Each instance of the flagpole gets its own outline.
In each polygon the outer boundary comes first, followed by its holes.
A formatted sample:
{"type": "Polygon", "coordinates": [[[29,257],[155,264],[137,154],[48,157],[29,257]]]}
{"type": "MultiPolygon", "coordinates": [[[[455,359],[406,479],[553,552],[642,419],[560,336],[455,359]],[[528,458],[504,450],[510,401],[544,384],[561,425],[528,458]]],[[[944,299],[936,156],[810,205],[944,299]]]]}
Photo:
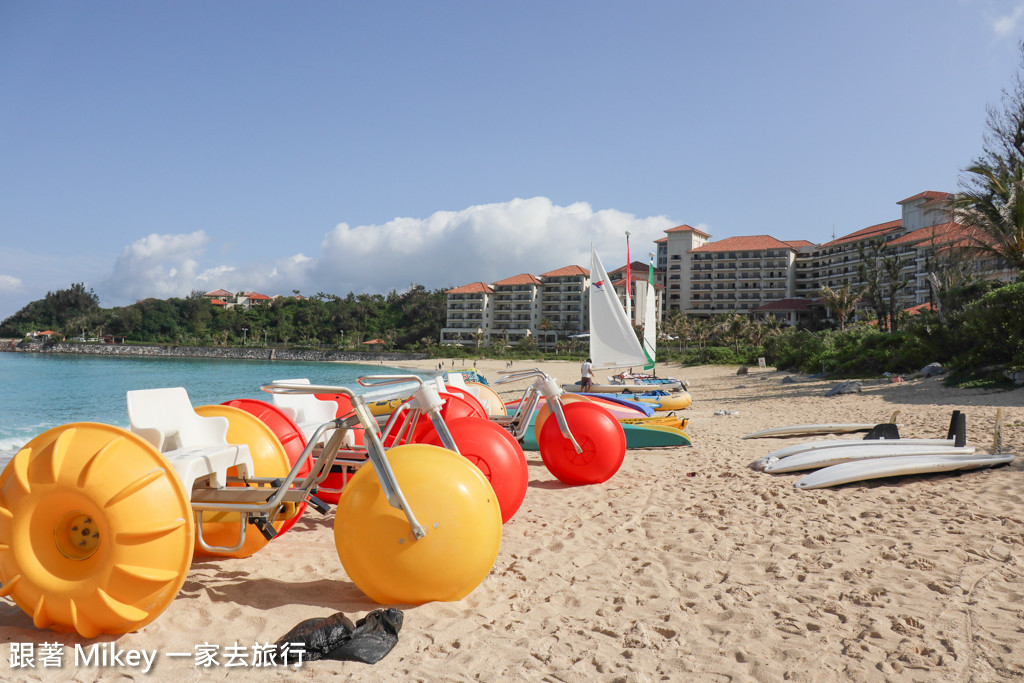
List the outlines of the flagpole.
{"type": "Polygon", "coordinates": [[[631,278],[630,257],[629,242],[630,232],[626,231],[627,262],[626,267],[626,301],[625,310],[627,318],[632,326],[633,323],[631,305],[631,278]]]}

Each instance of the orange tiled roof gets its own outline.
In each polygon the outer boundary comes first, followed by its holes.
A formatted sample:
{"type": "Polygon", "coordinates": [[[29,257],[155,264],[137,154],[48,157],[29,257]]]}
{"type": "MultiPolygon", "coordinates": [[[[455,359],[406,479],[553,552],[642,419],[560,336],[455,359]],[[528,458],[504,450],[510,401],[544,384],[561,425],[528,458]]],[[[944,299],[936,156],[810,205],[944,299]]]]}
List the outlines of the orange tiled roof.
{"type": "Polygon", "coordinates": [[[833,246],[848,242],[856,241],[878,237],[898,229],[902,227],[902,220],[898,219],[893,221],[873,225],[823,244],[820,246],[833,246]]]}
{"type": "Polygon", "coordinates": [[[446,293],[453,294],[476,293],[493,293],[493,288],[488,284],[481,282],[476,282],[459,287],[450,290],[446,293]]]}
{"type": "Polygon", "coordinates": [[[271,300],[271,297],[255,292],[247,292],[243,295],[250,299],[257,300],[271,300]]]}
{"type": "Polygon", "coordinates": [[[522,274],[494,282],[494,286],[509,285],[517,285],[528,284],[541,285],[542,283],[537,277],[529,274],[522,274]]]}
{"type": "Polygon", "coordinates": [[[775,249],[783,249],[796,250],[791,245],[768,235],[759,235],[755,236],[741,236],[727,238],[692,249],[689,253],[720,252],[745,251],[775,249]]]}
{"type": "Polygon", "coordinates": [[[796,248],[807,246],[814,246],[814,243],[807,240],[785,240],[785,243],[796,248]]]}
{"type": "Polygon", "coordinates": [[[215,297],[219,298],[228,297],[232,297],[233,295],[232,293],[222,289],[218,289],[211,292],[207,292],[204,296],[209,297],[215,297]]]}
{"type": "Polygon", "coordinates": [[[556,270],[541,274],[541,277],[554,277],[580,275],[589,276],[589,270],[583,268],[577,265],[571,265],[556,270]]]}
{"type": "Polygon", "coordinates": [[[667,237],[664,237],[653,241],[658,244],[664,243],[667,243],[668,239],[667,237]]]}
{"type": "Polygon", "coordinates": [[[912,196],[898,202],[896,204],[903,204],[920,198],[935,199],[943,199],[951,197],[953,195],[947,192],[933,191],[925,191],[912,196]]]}
{"type": "Polygon", "coordinates": [[[946,244],[969,239],[974,231],[967,226],[956,222],[945,223],[918,229],[908,233],[890,242],[889,245],[921,244],[932,246],[938,244],[946,244]]]}
{"type": "Polygon", "coordinates": [[[711,237],[711,235],[698,229],[688,225],[685,224],[668,229],[664,231],[665,233],[682,232],[694,232],[709,238],[711,237]]]}
{"type": "Polygon", "coordinates": [[[916,315],[921,313],[924,311],[930,311],[935,309],[931,302],[927,302],[922,304],[921,304],[905,309],[905,312],[911,315],[916,315]]]}
{"type": "Polygon", "coordinates": [[[757,312],[774,310],[789,311],[804,311],[809,310],[812,305],[818,301],[798,298],[789,298],[773,301],[753,309],[752,312],[757,312]]]}
{"type": "Polygon", "coordinates": [[[949,203],[953,196],[951,194],[944,197],[932,199],[928,201],[921,205],[923,207],[928,207],[933,205],[949,203]]]}
{"type": "MultiPolygon", "coordinates": [[[[643,277],[645,280],[647,276],[646,274],[651,265],[646,261],[635,260],[630,262],[629,266],[632,274],[639,272],[643,272],[643,277]]],[[[613,276],[625,272],[626,267],[625,265],[608,272],[609,276],[613,276]]],[[[659,270],[656,266],[654,271],[659,272],[659,270]]]]}
{"type": "MultiPolygon", "coordinates": [[[[625,287],[626,277],[622,277],[612,281],[613,286],[618,287],[625,287]]],[[[642,276],[631,276],[631,282],[647,282],[647,277],[646,274],[642,276]]],[[[655,289],[665,289],[662,284],[655,282],[654,285],[655,289]]],[[[610,273],[609,276],[611,278],[610,273]]]]}
{"type": "Polygon", "coordinates": [[[226,302],[218,298],[215,298],[210,300],[211,305],[222,306],[226,306],[226,302]]]}

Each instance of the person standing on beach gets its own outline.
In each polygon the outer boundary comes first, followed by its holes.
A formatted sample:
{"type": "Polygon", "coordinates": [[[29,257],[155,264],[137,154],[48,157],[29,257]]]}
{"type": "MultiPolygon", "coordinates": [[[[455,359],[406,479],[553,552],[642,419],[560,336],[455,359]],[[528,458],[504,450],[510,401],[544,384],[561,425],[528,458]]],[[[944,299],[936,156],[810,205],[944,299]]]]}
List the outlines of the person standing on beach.
{"type": "Polygon", "coordinates": [[[593,377],[592,366],[592,362],[590,358],[587,358],[581,365],[581,392],[586,393],[590,392],[593,377]]]}

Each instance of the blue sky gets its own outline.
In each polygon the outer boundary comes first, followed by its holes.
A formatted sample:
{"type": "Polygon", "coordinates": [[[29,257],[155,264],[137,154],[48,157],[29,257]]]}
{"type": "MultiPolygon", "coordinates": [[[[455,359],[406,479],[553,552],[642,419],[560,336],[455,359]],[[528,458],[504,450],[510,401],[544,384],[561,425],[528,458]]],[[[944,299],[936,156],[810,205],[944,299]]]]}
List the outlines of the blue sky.
{"type": "Polygon", "coordinates": [[[634,258],[642,258],[664,229],[687,222],[719,238],[756,234],[818,242],[899,217],[898,201],[924,190],[956,191],[958,174],[980,151],[987,104],[995,104],[1018,67],[1017,43],[1024,37],[1024,0],[640,2],[266,2],[64,2],[0,0],[0,320],[48,292],[84,281],[107,307],[221,288],[273,294],[402,290],[412,283],[444,288],[588,262],[592,241],[609,269],[625,263],[625,231],[630,230],[634,258]]]}

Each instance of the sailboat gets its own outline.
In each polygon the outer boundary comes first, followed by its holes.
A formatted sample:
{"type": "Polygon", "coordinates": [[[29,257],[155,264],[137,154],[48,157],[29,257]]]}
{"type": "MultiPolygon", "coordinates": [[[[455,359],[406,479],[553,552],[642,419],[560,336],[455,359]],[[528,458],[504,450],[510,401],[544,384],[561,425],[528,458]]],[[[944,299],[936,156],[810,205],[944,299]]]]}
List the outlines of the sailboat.
{"type": "Polygon", "coordinates": [[[643,327],[643,350],[647,358],[650,367],[644,369],[653,369],[655,362],[655,351],[657,330],[656,295],[653,281],[654,275],[654,254],[650,253],[648,276],[645,292],[643,327]]]}
{"type": "MultiPolygon", "coordinates": [[[[654,369],[655,301],[653,283],[653,268],[649,272],[645,311],[645,337],[650,336],[649,353],[641,346],[603,265],[592,246],[591,283],[589,290],[590,356],[595,371],[628,368],[641,368],[648,370],[654,369]]],[[[673,390],[682,388],[682,383],[677,380],[659,380],[657,384],[638,381],[631,381],[615,384],[593,384],[591,390],[597,392],[623,392],[642,393],[656,389],[673,390]]],[[[579,389],[578,385],[564,385],[565,390],[572,391],[579,389]]]]}

